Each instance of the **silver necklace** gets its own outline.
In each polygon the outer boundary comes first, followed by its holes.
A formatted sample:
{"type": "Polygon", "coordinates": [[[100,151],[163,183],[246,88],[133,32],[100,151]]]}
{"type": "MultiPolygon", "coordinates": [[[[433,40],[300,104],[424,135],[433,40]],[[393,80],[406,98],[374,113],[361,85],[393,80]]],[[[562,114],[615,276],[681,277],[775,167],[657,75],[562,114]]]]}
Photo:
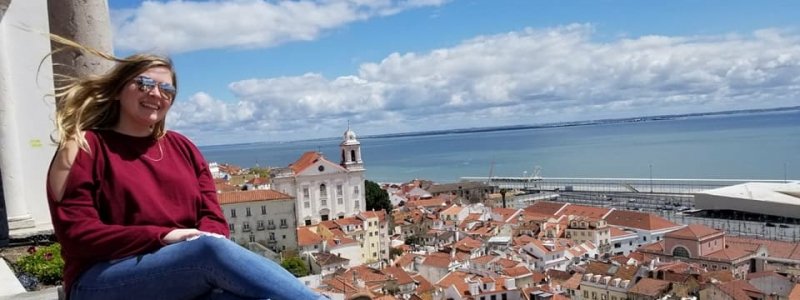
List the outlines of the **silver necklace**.
{"type": "Polygon", "coordinates": [[[160,140],[157,140],[157,144],[159,148],[160,156],[158,159],[155,159],[151,157],[146,154],[143,154],[142,156],[154,162],[156,162],[160,161],[164,158],[164,154],[163,149],[161,145],[160,140]]]}

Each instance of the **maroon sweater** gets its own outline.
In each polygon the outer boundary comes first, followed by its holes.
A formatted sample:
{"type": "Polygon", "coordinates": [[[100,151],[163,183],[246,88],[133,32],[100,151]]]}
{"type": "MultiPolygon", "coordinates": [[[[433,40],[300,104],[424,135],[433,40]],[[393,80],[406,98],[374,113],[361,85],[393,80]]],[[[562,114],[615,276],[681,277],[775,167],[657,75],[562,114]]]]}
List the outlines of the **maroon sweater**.
{"type": "Polygon", "coordinates": [[[214,182],[206,162],[197,148],[186,137],[174,132],[169,132],[157,142],[151,137],[134,137],[108,130],[92,130],[85,133],[90,152],[79,150],[66,181],[62,200],[57,202],[48,184],[48,196],[52,220],[57,240],[62,244],[62,255],[65,261],[64,286],[68,293],[74,281],[86,270],[96,263],[154,251],[165,246],[161,239],[174,228],[192,228],[229,236],[227,223],[218,203],[214,182]]]}

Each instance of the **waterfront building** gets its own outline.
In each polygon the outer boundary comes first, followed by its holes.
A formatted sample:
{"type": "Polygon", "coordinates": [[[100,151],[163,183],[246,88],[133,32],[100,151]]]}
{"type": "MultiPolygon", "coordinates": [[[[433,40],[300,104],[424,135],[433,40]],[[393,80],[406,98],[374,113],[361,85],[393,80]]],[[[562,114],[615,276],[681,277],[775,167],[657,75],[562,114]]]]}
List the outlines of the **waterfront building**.
{"type": "Polygon", "coordinates": [[[697,192],[694,197],[695,207],[699,209],[716,212],[723,216],[734,217],[746,215],[754,217],[775,217],[792,220],[800,219],[800,182],[777,183],[751,182],[697,192]]]}
{"type": "Polygon", "coordinates": [[[295,197],[295,202],[298,226],[306,226],[333,219],[354,216],[361,212],[366,211],[364,165],[362,160],[360,144],[354,132],[348,128],[340,145],[341,155],[341,160],[338,164],[329,160],[320,152],[314,151],[306,152],[295,162],[284,168],[273,169],[271,173],[273,189],[295,197]]]}
{"type": "Polygon", "coordinates": [[[294,197],[272,190],[252,190],[250,191],[239,191],[227,192],[218,194],[218,200],[229,224],[231,240],[241,244],[252,243],[258,243],[276,252],[281,252],[287,250],[296,250],[298,246],[295,226],[295,202],[294,197]]]}

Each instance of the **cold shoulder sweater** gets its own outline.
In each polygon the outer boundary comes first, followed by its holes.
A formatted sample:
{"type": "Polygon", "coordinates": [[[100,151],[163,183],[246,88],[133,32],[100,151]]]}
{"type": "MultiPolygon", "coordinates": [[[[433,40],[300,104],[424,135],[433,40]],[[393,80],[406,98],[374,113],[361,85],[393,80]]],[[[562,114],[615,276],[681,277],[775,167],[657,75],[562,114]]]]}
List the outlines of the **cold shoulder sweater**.
{"type": "Polygon", "coordinates": [[[57,240],[62,244],[62,255],[65,261],[64,286],[67,293],[81,274],[96,263],[151,252],[165,246],[161,238],[175,228],[196,228],[200,230],[229,236],[228,226],[218,203],[216,190],[208,165],[195,145],[184,136],[170,131],[159,140],[149,137],[134,137],[108,130],[92,130],[85,133],[90,152],[79,150],[67,177],[61,201],[56,201],[49,184],[47,188],[51,215],[57,240]]]}

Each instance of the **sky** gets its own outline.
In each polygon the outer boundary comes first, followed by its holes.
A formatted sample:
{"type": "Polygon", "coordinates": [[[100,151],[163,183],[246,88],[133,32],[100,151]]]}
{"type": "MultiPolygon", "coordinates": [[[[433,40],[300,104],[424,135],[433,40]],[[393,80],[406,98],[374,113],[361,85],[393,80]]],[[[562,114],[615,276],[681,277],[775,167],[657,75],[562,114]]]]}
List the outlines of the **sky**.
{"type": "Polygon", "coordinates": [[[168,116],[167,125],[203,145],[300,140],[341,136],[348,126],[359,135],[546,123],[669,114],[780,107],[800,105],[800,1],[682,1],[657,1],[411,0],[337,0],[125,1],[109,0],[115,55],[124,56],[139,52],[156,52],[173,58],[178,72],[178,97],[168,116]]]}

